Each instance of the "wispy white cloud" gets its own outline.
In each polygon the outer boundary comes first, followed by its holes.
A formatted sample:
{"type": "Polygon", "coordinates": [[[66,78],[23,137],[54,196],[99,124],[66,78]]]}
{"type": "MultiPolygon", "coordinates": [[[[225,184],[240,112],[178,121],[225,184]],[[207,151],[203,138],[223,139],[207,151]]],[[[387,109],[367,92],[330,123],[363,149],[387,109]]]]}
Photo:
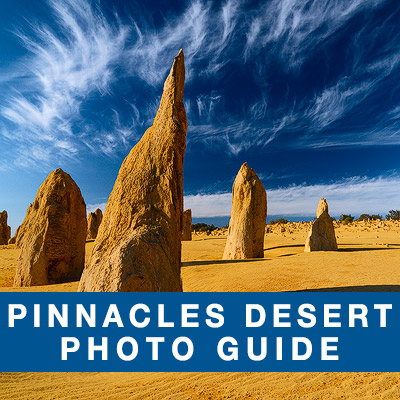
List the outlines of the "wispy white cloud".
{"type": "MultiPolygon", "coordinates": [[[[57,160],[78,155],[86,147],[95,152],[113,156],[121,146],[131,145],[138,139],[134,128],[144,130],[144,125],[151,120],[148,115],[154,108],[152,103],[145,111],[132,104],[132,123],[124,124],[114,116],[114,110],[110,110],[109,119],[117,124],[103,131],[86,119],[80,113],[92,96],[108,96],[111,92],[111,85],[121,77],[137,76],[149,85],[158,86],[162,83],[171,61],[181,47],[185,49],[186,71],[186,80],[190,81],[193,76],[192,64],[199,60],[207,60],[205,68],[209,73],[216,72],[222,51],[232,39],[240,5],[237,0],[229,0],[223,4],[215,15],[211,12],[212,4],[193,0],[182,14],[167,19],[160,29],[155,29],[150,18],[144,14],[129,26],[120,22],[119,17],[111,18],[104,15],[97,0],[91,3],[86,0],[48,0],[53,17],[53,28],[36,22],[30,23],[30,30],[18,31],[17,35],[29,53],[16,76],[8,74],[9,83],[18,87],[1,108],[0,113],[6,123],[2,126],[2,137],[14,146],[15,164],[23,165],[51,163],[53,154],[57,160]],[[32,146],[49,150],[28,152],[32,146]],[[223,23],[217,24],[211,22],[218,17],[223,23]],[[142,122],[133,120],[140,117],[142,122]]],[[[197,99],[198,110],[204,120],[210,119],[215,105],[221,96],[212,97],[199,95],[197,99]]]]}
{"type": "MultiPolygon", "coordinates": [[[[341,78],[332,86],[326,88],[314,98],[306,114],[307,118],[310,118],[316,133],[330,125],[352,110],[369,96],[383,80],[387,78],[391,73],[400,63],[400,52],[399,52],[360,66],[356,66],[350,77],[345,76],[341,78]]],[[[326,135],[324,138],[325,145],[331,145],[336,144],[337,139],[342,140],[336,135],[327,141],[326,135]]],[[[385,119],[390,119],[393,111],[388,112],[385,119]]],[[[314,140],[312,146],[316,145],[314,140]]],[[[387,120],[383,122],[387,125],[387,120]]]]}
{"type": "MultiPolygon", "coordinates": [[[[308,216],[312,218],[315,214],[319,199],[324,196],[328,202],[331,216],[350,213],[357,216],[363,213],[377,213],[385,215],[390,209],[398,209],[400,205],[400,176],[393,175],[388,177],[377,177],[373,178],[361,177],[354,177],[327,184],[306,185],[308,184],[296,185],[277,189],[267,190],[268,208],[268,215],[279,216],[308,216]]],[[[231,211],[231,193],[216,193],[214,194],[201,194],[185,196],[185,208],[191,208],[193,216],[197,218],[221,216],[229,216],[231,211]]]]}
{"type": "Polygon", "coordinates": [[[308,112],[308,117],[312,120],[317,131],[325,128],[340,118],[348,111],[365,99],[365,98],[374,86],[372,82],[363,82],[356,84],[350,84],[348,78],[342,78],[333,86],[326,88],[315,98],[313,103],[308,112]]]}
{"type": "Polygon", "coordinates": [[[181,48],[185,48],[185,59],[187,80],[191,79],[191,65],[193,58],[203,51],[204,42],[208,28],[210,8],[211,4],[204,3],[200,1],[194,1],[185,11],[182,15],[167,21],[163,28],[159,30],[155,30],[150,24],[151,21],[141,20],[139,25],[139,21],[134,21],[136,36],[136,40],[134,44],[127,49],[126,56],[129,60],[130,72],[138,76],[147,83],[154,86],[161,83],[165,77],[166,67],[181,48]]]}
{"type": "Polygon", "coordinates": [[[193,124],[188,126],[188,142],[196,142],[200,141],[211,145],[220,144],[223,148],[228,149],[230,154],[236,155],[242,152],[257,146],[264,146],[273,141],[277,133],[277,129],[266,127],[261,127],[257,124],[243,120],[238,122],[232,119],[226,119],[221,123],[207,124],[197,125],[193,124]]]}
{"type": "Polygon", "coordinates": [[[165,66],[170,64],[171,59],[176,55],[180,48],[184,48],[186,73],[186,81],[189,82],[197,76],[217,74],[235,51],[231,47],[229,56],[223,52],[234,43],[238,44],[236,40],[236,31],[239,20],[242,3],[237,0],[228,0],[219,7],[215,7],[212,1],[206,2],[195,0],[190,2],[182,14],[170,17],[161,28],[155,29],[150,18],[142,18],[133,20],[136,36],[134,44],[128,47],[126,55],[129,61],[131,73],[138,76],[150,85],[157,86],[165,79],[165,66]]]}
{"type": "MultiPolygon", "coordinates": [[[[361,146],[379,144],[400,144],[400,125],[397,120],[392,121],[383,113],[379,122],[367,127],[347,127],[342,125],[339,132],[333,128],[336,122],[340,121],[371,96],[399,65],[400,58],[399,33],[395,31],[388,41],[370,59],[370,51],[387,31],[386,20],[383,25],[371,28],[368,24],[357,33],[349,45],[349,54],[345,73],[337,77],[311,96],[299,99],[285,100],[283,105],[269,107],[268,92],[264,90],[257,101],[243,106],[243,112],[238,115],[229,115],[222,109],[218,121],[209,119],[206,124],[195,121],[192,132],[197,133],[193,140],[203,140],[221,142],[233,155],[260,146],[264,147],[282,135],[291,137],[289,147],[316,148],[338,146],[361,146]],[[243,129],[241,136],[236,129],[243,129]]],[[[293,0],[277,1],[267,2],[266,7],[250,11],[244,25],[242,19],[237,26],[246,32],[245,46],[242,53],[246,61],[258,59],[251,73],[260,75],[261,80],[268,85],[268,66],[271,59],[281,58],[281,67],[288,70],[298,68],[317,50],[321,51],[329,40],[333,39],[354,16],[363,12],[368,16],[385,2],[381,0],[361,1],[339,1],[326,3],[310,1],[293,0]]]]}
{"type": "Polygon", "coordinates": [[[266,94],[262,92],[260,100],[259,99],[249,106],[248,111],[249,109],[249,119],[256,120],[262,120],[267,116],[268,106],[268,98],[266,94]]]}
{"type": "Polygon", "coordinates": [[[222,95],[210,94],[212,95],[201,95],[197,96],[196,101],[198,112],[199,118],[203,121],[210,121],[215,119],[215,112],[218,105],[221,101],[222,95]]]}
{"type": "Polygon", "coordinates": [[[383,3],[386,0],[340,0],[327,2],[321,1],[287,0],[272,0],[255,13],[249,25],[245,50],[245,56],[252,52],[259,52],[268,47],[272,51],[277,54],[285,60],[284,67],[289,68],[299,67],[307,57],[311,55],[314,48],[333,35],[356,14],[366,9],[372,9],[383,3]]]}
{"type": "MultiPolygon", "coordinates": [[[[151,122],[157,107],[158,98],[146,106],[131,103],[130,114],[111,105],[100,117],[83,115],[88,101],[95,97],[102,99],[112,94],[113,86],[119,79],[140,78],[142,87],[159,93],[172,59],[180,48],[184,48],[188,88],[194,82],[199,87],[213,87],[209,93],[191,91],[186,95],[190,133],[189,142],[201,141],[218,145],[232,155],[257,147],[265,147],[286,135],[285,145],[296,147],[359,146],[373,144],[400,144],[400,121],[388,112],[377,117],[378,122],[362,129],[342,128],[339,135],[332,127],[370,97],[400,64],[400,33],[395,29],[370,60],[370,53],[382,40],[386,27],[370,24],[373,16],[385,0],[340,0],[334,1],[272,0],[255,6],[238,0],[226,0],[222,4],[193,0],[179,13],[169,13],[163,21],[154,22],[151,13],[124,17],[131,23],[121,22],[119,15],[105,16],[99,1],[75,0],[48,0],[53,17],[53,28],[32,21],[30,31],[18,32],[19,38],[30,54],[19,65],[18,74],[4,73],[8,86],[16,85],[1,108],[0,135],[7,145],[13,145],[14,165],[44,164],[54,159],[79,159],[86,150],[111,156],[133,145],[151,122]],[[284,98],[279,104],[270,99],[270,65],[278,66],[286,77],[296,78],[305,62],[317,51],[323,51],[328,43],[334,40],[354,17],[362,14],[366,22],[347,44],[348,50],[346,68],[312,93],[299,98],[295,96],[284,98]],[[216,90],[211,82],[225,82],[227,65],[234,65],[255,79],[254,99],[235,99],[235,107],[227,107],[230,100],[220,85],[216,90]],[[101,126],[106,118],[109,125],[101,126]]],[[[394,110],[399,104],[391,104],[394,110]]]]}
{"type": "Polygon", "coordinates": [[[110,109],[111,115],[109,116],[109,120],[113,128],[111,131],[95,127],[88,124],[83,125],[81,135],[81,142],[94,153],[101,153],[113,158],[117,157],[118,151],[121,147],[125,149],[129,148],[132,141],[138,142],[141,136],[137,133],[144,127],[144,117],[134,105],[132,105],[131,119],[127,122],[122,122],[121,117],[118,111],[114,109],[110,109]]]}
{"type": "Polygon", "coordinates": [[[246,35],[246,43],[244,51],[244,57],[246,61],[248,54],[248,53],[252,51],[252,50],[257,44],[257,40],[260,34],[261,34],[262,24],[262,18],[258,17],[255,17],[251,22],[247,32],[246,35]]]}
{"type": "Polygon", "coordinates": [[[52,151],[59,157],[69,157],[77,153],[81,143],[78,136],[73,131],[73,123],[80,119],[81,103],[94,92],[104,95],[109,91],[109,86],[114,78],[114,66],[120,59],[129,29],[116,21],[113,26],[101,12],[96,1],[91,6],[86,0],[65,0],[61,2],[53,0],[49,1],[57,26],[57,33],[45,25],[31,24],[31,34],[20,32],[16,33],[30,54],[24,63],[26,68],[21,72],[20,79],[24,78],[24,86],[19,85],[20,91],[13,94],[0,109],[1,114],[8,122],[8,128],[2,128],[10,131],[14,141],[21,146],[16,148],[17,161],[27,165],[32,161],[42,162],[51,160],[52,151]],[[42,149],[27,156],[26,149],[32,145],[42,149]],[[44,147],[48,150],[43,152],[44,147]]]}

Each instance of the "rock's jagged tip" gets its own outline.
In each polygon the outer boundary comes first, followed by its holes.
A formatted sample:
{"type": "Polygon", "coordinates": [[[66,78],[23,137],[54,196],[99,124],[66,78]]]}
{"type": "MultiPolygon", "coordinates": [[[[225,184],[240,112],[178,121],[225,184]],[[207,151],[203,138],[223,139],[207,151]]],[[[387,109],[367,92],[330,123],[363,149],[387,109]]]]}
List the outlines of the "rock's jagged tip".
{"type": "Polygon", "coordinates": [[[240,169],[240,173],[245,177],[250,178],[248,177],[256,176],[256,172],[250,167],[249,166],[247,162],[243,163],[240,169]]]}
{"type": "Polygon", "coordinates": [[[153,125],[158,125],[166,116],[172,113],[175,117],[175,119],[184,121],[185,129],[187,129],[187,120],[183,102],[183,94],[185,82],[185,71],[183,51],[180,51],[174,59],[170,72],[164,83],[163,91],[159,108],[155,117],[153,125]],[[179,114],[179,116],[175,115],[179,114]]]}
{"type": "Polygon", "coordinates": [[[318,218],[321,214],[325,212],[329,213],[328,206],[327,202],[325,198],[321,198],[319,201],[317,209],[316,217],[318,218]]]}
{"type": "MultiPolygon", "coordinates": [[[[168,84],[166,83],[171,80],[176,83],[175,84],[176,89],[175,93],[183,100],[183,92],[185,81],[185,75],[184,54],[181,48],[178,54],[175,58],[169,75],[169,79],[164,83],[168,84]]],[[[164,90],[165,92],[165,87],[164,90]]]]}
{"type": "Polygon", "coordinates": [[[185,72],[184,61],[184,54],[182,50],[181,48],[177,56],[175,56],[173,64],[171,70],[170,75],[174,75],[174,76],[180,73],[185,72]]]}
{"type": "Polygon", "coordinates": [[[180,49],[180,50],[176,56],[175,55],[174,61],[174,65],[175,63],[179,64],[183,64],[184,66],[184,54],[182,49],[180,49]]]}

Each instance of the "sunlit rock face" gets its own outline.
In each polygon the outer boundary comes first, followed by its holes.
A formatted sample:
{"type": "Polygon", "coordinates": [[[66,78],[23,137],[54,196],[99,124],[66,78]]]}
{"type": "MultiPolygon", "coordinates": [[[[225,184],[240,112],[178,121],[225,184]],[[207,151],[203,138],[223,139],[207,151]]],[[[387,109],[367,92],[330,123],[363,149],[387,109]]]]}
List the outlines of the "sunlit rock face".
{"type": "Polygon", "coordinates": [[[28,208],[26,216],[22,224],[18,229],[17,242],[21,250],[17,264],[14,285],[18,287],[60,283],[79,280],[84,267],[85,257],[86,225],[86,206],[79,188],[70,175],[66,173],[60,168],[50,173],[37,192],[35,200],[28,208]]]}
{"type": "Polygon", "coordinates": [[[305,252],[320,251],[335,251],[338,249],[336,239],[335,232],[332,220],[328,212],[328,205],[325,199],[321,198],[319,202],[316,215],[317,219],[313,223],[310,229],[305,245],[305,252]]]}
{"type": "Polygon", "coordinates": [[[267,200],[265,188],[260,180],[254,170],[244,163],[241,167],[234,181],[232,192],[232,208],[227,240],[223,256],[225,260],[234,259],[264,258],[264,239],[267,210],[267,200]]]}
{"type": "Polygon", "coordinates": [[[182,291],[180,272],[181,266],[181,239],[183,204],[183,164],[186,145],[187,121],[183,100],[183,92],[185,79],[184,56],[181,50],[174,61],[169,75],[166,79],[159,109],[153,123],[123,162],[111,194],[107,203],[105,211],[89,262],[83,273],[78,291],[110,291],[114,292],[149,291],[182,291]]]}

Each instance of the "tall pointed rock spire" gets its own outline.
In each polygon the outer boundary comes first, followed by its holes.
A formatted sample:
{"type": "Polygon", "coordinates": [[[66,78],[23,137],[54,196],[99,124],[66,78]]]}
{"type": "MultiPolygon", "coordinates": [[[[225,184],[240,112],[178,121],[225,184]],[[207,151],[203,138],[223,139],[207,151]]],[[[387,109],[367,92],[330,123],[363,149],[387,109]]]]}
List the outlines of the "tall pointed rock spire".
{"type": "Polygon", "coordinates": [[[182,291],[180,274],[181,260],[181,236],[183,205],[183,163],[186,144],[187,120],[183,100],[183,93],[185,78],[184,55],[182,49],[175,58],[170,73],[165,82],[159,109],[153,123],[123,162],[109,198],[89,262],[83,273],[78,291],[182,291]]]}

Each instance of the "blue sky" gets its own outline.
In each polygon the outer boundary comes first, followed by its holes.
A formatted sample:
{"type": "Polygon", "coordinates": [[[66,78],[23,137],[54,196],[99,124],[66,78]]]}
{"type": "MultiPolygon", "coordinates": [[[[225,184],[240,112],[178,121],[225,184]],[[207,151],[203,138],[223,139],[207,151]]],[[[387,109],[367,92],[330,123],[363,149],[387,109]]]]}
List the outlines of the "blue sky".
{"type": "Polygon", "coordinates": [[[194,218],[205,218],[230,215],[230,188],[241,164],[246,161],[257,171],[267,190],[270,215],[313,216],[320,196],[326,197],[333,215],[344,213],[383,213],[400,207],[400,7],[399,1],[369,0],[301,0],[176,2],[60,0],[38,1],[20,0],[16,2],[3,1],[0,22],[0,209],[7,209],[13,230],[22,222],[28,205],[48,173],[59,166],[71,174],[80,187],[89,210],[106,202],[123,159],[153,120],[161,95],[163,82],[179,49],[184,48],[186,66],[185,104],[189,122],[184,172],[185,207],[192,207],[194,218]]]}

